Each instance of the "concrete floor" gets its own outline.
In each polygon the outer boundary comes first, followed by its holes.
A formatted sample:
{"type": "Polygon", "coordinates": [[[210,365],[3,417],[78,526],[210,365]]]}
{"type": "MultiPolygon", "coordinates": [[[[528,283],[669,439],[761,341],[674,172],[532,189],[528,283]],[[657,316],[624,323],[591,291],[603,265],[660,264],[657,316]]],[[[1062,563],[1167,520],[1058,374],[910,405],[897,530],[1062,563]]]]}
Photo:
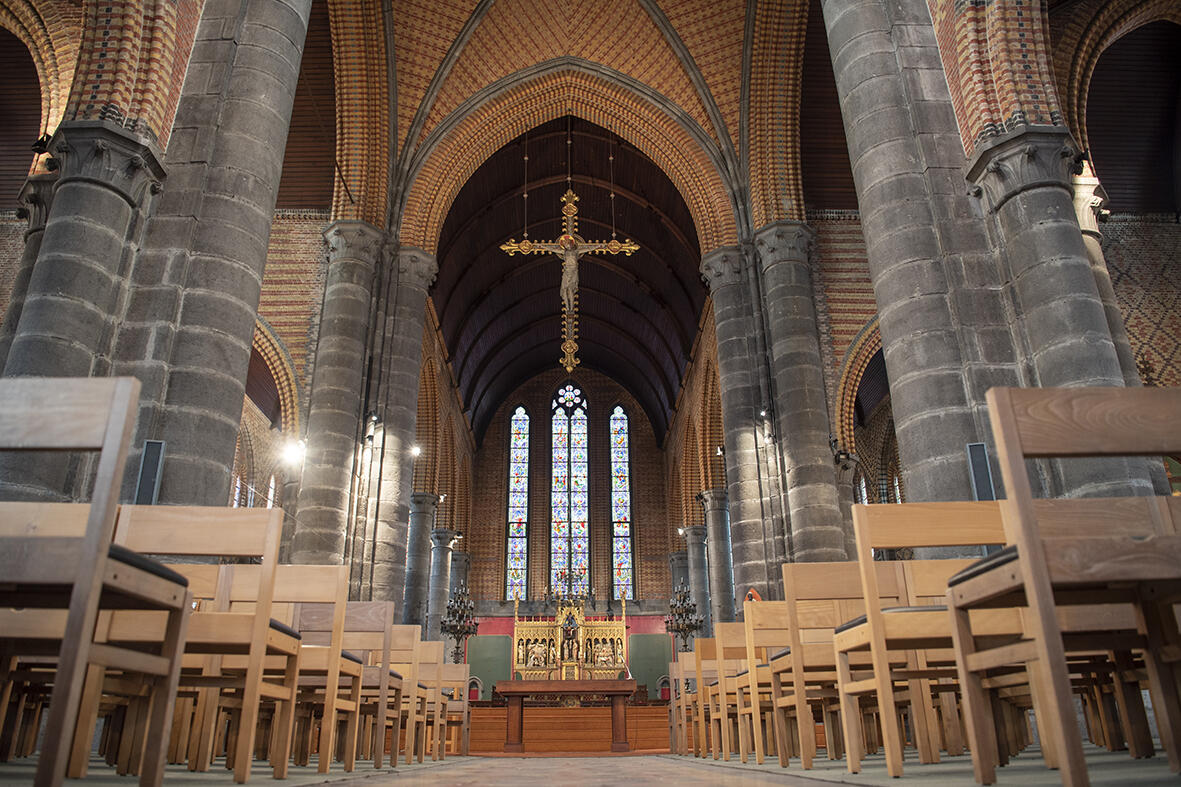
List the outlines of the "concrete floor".
{"type": "MultiPolygon", "coordinates": [[[[853,776],[845,771],[844,763],[818,759],[814,770],[803,772],[796,761],[785,770],[772,761],[759,765],[659,755],[584,757],[452,757],[442,762],[399,766],[396,770],[375,771],[359,764],[354,774],[345,774],[337,765],[328,776],[317,774],[313,768],[291,768],[291,776],[282,785],[331,784],[335,787],[378,787],[382,785],[468,785],[518,787],[525,785],[649,785],[665,784],[734,787],[782,785],[793,787],[816,787],[836,783],[868,786],[910,784],[926,787],[974,785],[969,757],[946,758],[938,765],[919,765],[911,756],[902,780],[889,779],[882,755],[867,757],[862,773],[853,776]]],[[[1090,778],[1094,787],[1134,785],[1178,785],[1178,776],[1171,774],[1164,756],[1134,762],[1122,753],[1110,753],[1088,745],[1087,752],[1090,778]]],[[[1061,783],[1057,773],[1045,769],[1036,751],[1031,749],[998,771],[998,785],[1050,787],[1061,783]]],[[[165,784],[190,787],[233,784],[229,774],[221,769],[198,775],[176,767],[170,769],[165,784]]],[[[0,785],[29,785],[32,780],[34,761],[28,760],[0,765],[0,785]]],[[[117,776],[98,762],[85,784],[100,787],[132,787],[136,780],[117,776]]],[[[273,784],[269,771],[261,762],[252,772],[251,784],[273,784]]]]}

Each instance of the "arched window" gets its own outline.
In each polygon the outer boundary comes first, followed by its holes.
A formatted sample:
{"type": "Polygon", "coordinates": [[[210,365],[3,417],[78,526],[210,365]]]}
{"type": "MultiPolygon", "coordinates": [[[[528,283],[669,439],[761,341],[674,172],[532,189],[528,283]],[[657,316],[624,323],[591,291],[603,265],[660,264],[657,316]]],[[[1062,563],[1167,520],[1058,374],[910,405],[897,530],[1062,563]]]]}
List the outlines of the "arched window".
{"type": "Polygon", "coordinates": [[[273,508],[275,500],[276,486],[276,480],[274,475],[271,475],[268,488],[266,507],[268,509],[273,508]]]}
{"type": "Polygon", "coordinates": [[[869,503],[868,487],[864,473],[859,468],[856,472],[855,482],[853,490],[854,502],[862,504],[869,503]]]}
{"type": "Polygon", "coordinates": [[[519,406],[514,411],[510,420],[508,487],[506,566],[506,599],[526,599],[527,583],[528,477],[529,469],[529,416],[523,407],[519,406]]]}
{"type": "Polygon", "coordinates": [[[587,411],[587,403],[580,389],[568,382],[556,392],[552,405],[552,459],[550,585],[556,594],[587,593],[589,586],[589,569],[587,411]]]}
{"type": "Polygon", "coordinates": [[[610,421],[611,491],[611,505],[613,529],[612,561],[614,594],[614,599],[634,599],[633,549],[631,523],[630,470],[628,418],[622,407],[617,405],[613,410],[610,421]]]}

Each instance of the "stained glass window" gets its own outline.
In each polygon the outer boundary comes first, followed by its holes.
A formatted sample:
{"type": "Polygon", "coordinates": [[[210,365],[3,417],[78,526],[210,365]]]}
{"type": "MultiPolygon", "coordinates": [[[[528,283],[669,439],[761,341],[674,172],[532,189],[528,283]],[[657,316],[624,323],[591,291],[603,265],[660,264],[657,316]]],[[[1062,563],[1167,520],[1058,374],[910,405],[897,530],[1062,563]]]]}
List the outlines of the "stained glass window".
{"type": "Polygon", "coordinates": [[[551,436],[552,444],[550,585],[557,594],[588,593],[590,574],[589,565],[588,438],[586,401],[580,389],[569,383],[557,391],[552,404],[551,436]]]}
{"type": "Polygon", "coordinates": [[[628,417],[621,406],[615,406],[610,419],[611,495],[611,504],[613,528],[612,564],[614,599],[634,599],[634,574],[632,550],[629,441],[628,434],[628,417]]]}
{"type": "Polygon", "coordinates": [[[526,599],[527,573],[528,484],[529,460],[529,416],[523,407],[518,406],[513,413],[510,423],[510,446],[507,520],[506,599],[526,599]]]}

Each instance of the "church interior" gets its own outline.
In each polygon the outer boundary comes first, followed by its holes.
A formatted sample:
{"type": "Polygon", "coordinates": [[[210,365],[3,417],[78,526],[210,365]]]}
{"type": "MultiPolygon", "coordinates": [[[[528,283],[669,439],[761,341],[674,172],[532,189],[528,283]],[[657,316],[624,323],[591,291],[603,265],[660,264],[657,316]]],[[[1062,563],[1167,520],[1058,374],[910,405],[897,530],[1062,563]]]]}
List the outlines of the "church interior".
{"type": "Polygon", "coordinates": [[[332,780],[393,768],[428,783],[515,783],[511,756],[613,755],[635,782],[808,784],[928,773],[943,783],[1132,783],[1177,778],[1181,754],[1181,8],[1173,0],[144,0],[0,0],[0,550],[0,783],[186,783],[185,778],[332,780]]]}

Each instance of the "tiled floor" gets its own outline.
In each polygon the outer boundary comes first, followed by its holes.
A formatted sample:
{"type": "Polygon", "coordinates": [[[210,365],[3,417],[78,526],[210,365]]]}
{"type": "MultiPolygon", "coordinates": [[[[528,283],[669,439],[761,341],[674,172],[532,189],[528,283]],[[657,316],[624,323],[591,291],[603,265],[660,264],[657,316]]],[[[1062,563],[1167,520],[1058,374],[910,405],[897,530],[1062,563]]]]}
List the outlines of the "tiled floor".
{"type": "MultiPolygon", "coordinates": [[[[818,759],[814,770],[802,772],[797,761],[785,770],[772,759],[761,766],[733,760],[729,762],[660,755],[639,756],[569,757],[452,757],[441,763],[424,763],[376,772],[360,764],[354,774],[345,774],[338,765],[326,776],[318,775],[313,768],[293,768],[289,779],[279,784],[297,786],[332,783],[333,787],[378,787],[385,785],[439,785],[504,787],[578,785],[718,785],[722,787],[760,787],[764,785],[787,785],[791,787],[820,787],[830,783],[871,786],[908,784],[929,787],[973,786],[971,763],[968,757],[945,758],[940,764],[923,766],[910,759],[902,780],[889,779],[881,755],[867,758],[861,774],[847,774],[844,763],[818,759]]],[[[1134,762],[1122,753],[1110,753],[1088,746],[1089,774],[1094,787],[1134,785],[1176,785],[1179,779],[1169,772],[1165,756],[1134,762]]],[[[998,784],[1026,787],[1050,787],[1061,783],[1057,773],[1045,769],[1035,749],[1018,756],[1010,765],[998,771],[998,784]]],[[[170,768],[165,784],[192,787],[234,784],[225,769],[194,775],[181,768],[170,768]]],[[[32,782],[32,760],[0,765],[0,785],[26,785],[32,782]]],[[[99,787],[132,787],[136,780],[116,776],[99,763],[84,784],[99,787]]],[[[251,784],[274,784],[268,769],[261,763],[253,770],[251,784]]]]}

